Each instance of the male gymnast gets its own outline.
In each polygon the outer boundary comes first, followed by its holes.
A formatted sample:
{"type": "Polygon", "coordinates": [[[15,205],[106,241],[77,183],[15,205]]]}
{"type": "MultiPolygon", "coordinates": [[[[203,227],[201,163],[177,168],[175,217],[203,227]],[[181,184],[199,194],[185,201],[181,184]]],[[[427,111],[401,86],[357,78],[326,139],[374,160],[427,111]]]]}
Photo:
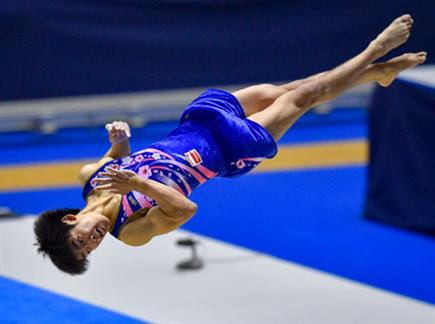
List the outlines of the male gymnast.
{"type": "Polygon", "coordinates": [[[408,40],[413,23],[411,15],[404,15],[396,19],[359,54],[336,68],[304,79],[281,85],[264,84],[248,87],[232,93],[213,89],[207,90],[191,103],[181,115],[179,126],[163,139],[138,152],[131,153],[129,144],[130,130],[125,122],[116,122],[106,125],[112,145],[103,158],[96,163],[86,165],[81,169],[79,176],[86,205],[82,210],[70,209],[51,210],[41,214],[35,222],[34,227],[39,252],[48,256],[59,269],[71,274],[80,274],[86,271],[89,254],[97,248],[108,232],[129,246],[142,246],[156,236],[173,231],[189,220],[197,212],[197,205],[188,198],[193,189],[215,177],[236,177],[251,171],[264,159],[274,157],[278,151],[276,143],[298,118],[314,106],[336,97],[354,86],[374,81],[385,87],[391,84],[399,72],[422,63],[426,60],[426,52],[405,54],[383,63],[372,63],[408,40]]]}

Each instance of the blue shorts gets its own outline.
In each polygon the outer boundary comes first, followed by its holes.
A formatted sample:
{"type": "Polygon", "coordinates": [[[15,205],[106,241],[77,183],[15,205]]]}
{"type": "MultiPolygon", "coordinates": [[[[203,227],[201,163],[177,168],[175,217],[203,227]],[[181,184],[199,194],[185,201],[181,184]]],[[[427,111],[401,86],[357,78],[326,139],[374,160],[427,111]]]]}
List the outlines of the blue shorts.
{"type": "Polygon", "coordinates": [[[220,172],[220,176],[227,177],[232,177],[239,176],[248,172],[255,168],[261,161],[267,158],[273,158],[277,153],[277,144],[269,132],[263,127],[257,123],[246,118],[243,108],[234,95],[225,91],[213,89],[210,89],[203,93],[189,105],[181,115],[180,120],[180,125],[189,124],[207,128],[213,136],[222,154],[225,166],[224,172],[220,172]]]}

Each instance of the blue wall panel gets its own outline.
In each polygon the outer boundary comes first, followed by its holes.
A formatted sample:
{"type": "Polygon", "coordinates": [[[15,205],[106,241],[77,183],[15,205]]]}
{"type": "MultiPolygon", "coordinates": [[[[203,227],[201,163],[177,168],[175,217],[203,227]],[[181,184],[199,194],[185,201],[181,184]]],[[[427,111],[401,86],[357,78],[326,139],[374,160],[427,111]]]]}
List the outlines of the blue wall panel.
{"type": "Polygon", "coordinates": [[[370,109],[369,119],[370,159],[368,177],[368,185],[365,217],[389,224],[425,232],[435,237],[435,186],[433,185],[435,177],[435,153],[434,149],[435,127],[435,88],[403,80],[398,80],[387,90],[379,88],[375,91],[370,109]]]}
{"type": "Polygon", "coordinates": [[[375,0],[345,2],[336,0],[326,1],[245,1],[241,0],[219,1],[141,1],[137,0],[121,1],[64,0],[50,1],[7,0],[0,3],[0,68],[3,77],[0,83],[0,100],[4,100],[132,91],[192,86],[284,80],[302,77],[334,66],[358,52],[394,17],[409,11],[416,21],[414,34],[407,45],[397,52],[425,50],[435,53],[434,30],[431,26],[435,9],[435,2],[398,0],[394,1],[375,0]]]}

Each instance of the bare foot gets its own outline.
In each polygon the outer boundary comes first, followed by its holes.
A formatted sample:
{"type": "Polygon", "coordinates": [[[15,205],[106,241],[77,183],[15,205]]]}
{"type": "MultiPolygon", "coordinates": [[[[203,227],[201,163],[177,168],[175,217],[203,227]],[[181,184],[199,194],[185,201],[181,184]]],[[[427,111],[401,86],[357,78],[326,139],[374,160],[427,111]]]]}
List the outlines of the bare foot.
{"type": "Polygon", "coordinates": [[[414,22],[412,18],[408,13],[397,18],[380,34],[377,37],[371,44],[376,51],[377,56],[380,57],[388,53],[388,52],[406,42],[410,35],[411,29],[414,22]]]}
{"type": "Polygon", "coordinates": [[[390,60],[385,63],[381,63],[382,65],[382,76],[377,79],[377,83],[383,87],[387,87],[394,81],[398,74],[402,71],[416,66],[425,62],[426,61],[427,53],[425,52],[421,52],[417,53],[408,53],[394,58],[390,60]]]}

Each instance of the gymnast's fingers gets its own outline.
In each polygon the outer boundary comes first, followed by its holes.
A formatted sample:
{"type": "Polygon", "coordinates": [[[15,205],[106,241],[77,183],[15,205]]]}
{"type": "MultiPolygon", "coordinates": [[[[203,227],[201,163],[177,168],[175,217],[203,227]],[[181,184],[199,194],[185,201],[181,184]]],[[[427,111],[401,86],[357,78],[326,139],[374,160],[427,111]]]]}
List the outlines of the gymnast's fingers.
{"type": "Polygon", "coordinates": [[[122,123],[123,129],[125,132],[127,137],[129,138],[131,137],[131,133],[130,128],[128,124],[129,123],[123,122],[122,123]]]}
{"type": "Polygon", "coordinates": [[[112,172],[111,172],[103,171],[105,172],[100,172],[99,175],[101,178],[109,178],[114,179],[116,176],[116,174],[112,172]]]}
{"type": "Polygon", "coordinates": [[[113,179],[108,177],[104,178],[95,178],[94,181],[99,184],[105,184],[113,182],[113,179]]]}
{"type": "MultiPolygon", "coordinates": [[[[124,182],[128,181],[131,177],[128,172],[128,175],[125,171],[125,170],[120,171],[118,170],[113,170],[113,172],[101,172],[99,175],[106,178],[110,178],[112,182],[124,182]]],[[[135,174],[134,171],[133,174],[135,174]]]]}
{"type": "Polygon", "coordinates": [[[106,178],[109,180],[105,180],[98,182],[103,184],[107,183],[118,184],[127,183],[128,181],[128,179],[120,177],[119,175],[108,175],[108,176],[104,178],[106,178]]]}
{"type": "Polygon", "coordinates": [[[112,187],[112,183],[107,183],[109,184],[99,185],[95,187],[94,186],[94,190],[99,191],[111,189],[113,189],[112,187]]]}
{"type": "Polygon", "coordinates": [[[121,170],[120,173],[124,175],[126,175],[130,177],[132,176],[136,176],[137,174],[137,173],[131,170],[130,170],[124,169],[126,170],[121,170]]]}
{"type": "Polygon", "coordinates": [[[124,129],[123,122],[120,121],[116,121],[115,124],[116,130],[120,131],[124,129]]]}
{"type": "Polygon", "coordinates": [[[107,173],[113,175],[119,174],[118,173],[119,170],[112,167],[108,167],[106,168],[104,173],[107,173]]]}
{"type": "Polygon", "coordinates": [[[109,167],[108,170],[109,171],[113,173],[114,175],[120,179],[126,180],[130,178],[131,177],[136,175],[136,173],[130,170],[128,170],[122,169],[124,170],[113,169],[109,167]]]}
{"type": "Polygon", "coordinates": [[[113,130],[113,123],[109,123],[105,125],[105,129],[109,132],[113,130]]]}

